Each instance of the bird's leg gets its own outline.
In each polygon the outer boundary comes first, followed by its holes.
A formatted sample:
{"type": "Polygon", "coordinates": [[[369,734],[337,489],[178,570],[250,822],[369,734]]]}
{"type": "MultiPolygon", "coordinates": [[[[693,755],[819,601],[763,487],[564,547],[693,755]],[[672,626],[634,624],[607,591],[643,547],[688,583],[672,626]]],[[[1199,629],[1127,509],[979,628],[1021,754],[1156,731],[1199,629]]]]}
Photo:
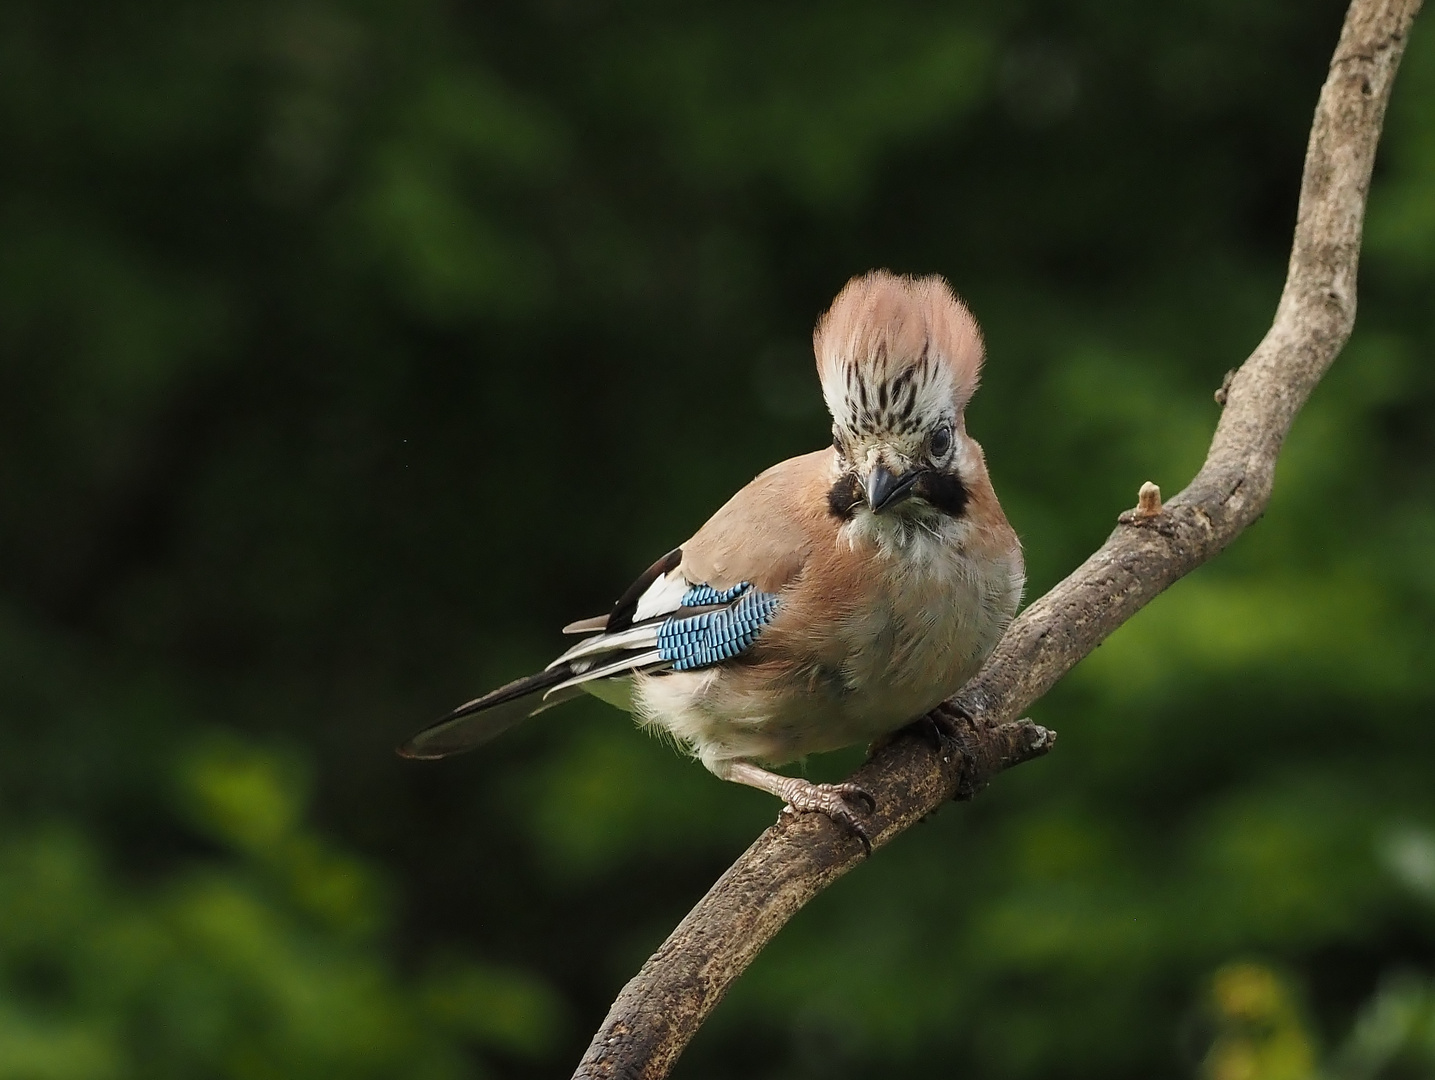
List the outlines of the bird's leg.
{"type": "Polygon", "coordinates": [[[954,799],[969,800],[981,787],[976,782],[978,743],[976,736],[974,717],[965,707],[953,700],[949,700],[892,735],[873,744],[872,752],[907,730],[919,736],[945,761],[949,761],[953,750],[961,755],[963,763],[962,773],[954,799]]]}
{"type": "Polygon", "coordinates": [[[975,719],[965,707],[952,699],[941,704],[923,719],[930,729],[945,746],[955,748],[962,756],[963,761],[962,772],[954,798],[960,801],[972,798],[984,785],[978,783],[977,778],[979,744],[976,735],[975,719]]]}
{"type": "Polygon", "coordinates": [[[935,752],[941,753],[953,747],[966,754],[970,745],[965,728],[973,719],[966,709],[954,702],[947,701],[912,723],[909,727],[924,738],[935,752]]]}
{"type": "Polygon", "coordinates": [[[972,721],[972,717],[964,708],[952,702],[944,702],[935,709],[904,726],[873,741],[868,748],[868,757],[872,756],[905,734],[912,734],[922,739],[933,752],[946,757],[951,748],[966,754],[971,743],[958,720],[972,721]]]}
{"type": "Polygon", "coordinates": [[[781,798],[796,812],[820,812],[860,840],[867,854],[871,853],[871,840],[865,828],[846,803],[847,798],[864,803],[869,814],[875,809],[875,802],[870,794],[853,783],[815,784],[804,779],[776,774],[744,761],[731,761],[716,764],[711,768],[720,778],[756,788],[781,798]]]}

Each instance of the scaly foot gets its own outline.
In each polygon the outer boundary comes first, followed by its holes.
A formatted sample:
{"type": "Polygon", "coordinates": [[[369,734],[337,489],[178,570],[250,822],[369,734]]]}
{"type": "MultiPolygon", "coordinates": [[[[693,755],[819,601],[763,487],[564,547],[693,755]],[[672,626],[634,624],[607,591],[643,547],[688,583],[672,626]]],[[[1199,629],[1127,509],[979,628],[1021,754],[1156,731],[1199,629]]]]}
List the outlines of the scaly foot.
{"type": "Polygon", "coordinates": [[[867,815],[875,811],[875,801],[869,793],[854,783],[816,784],[797,778],[784,778],[786,782],[778,793],[794,812],[820,812],[862,842],[865,854],[871,855],[871,840],[865,826],[855,815],[847,803],[848,799],[864,803],[867,815]]]}
{"type": "Polygon", "coordinates": [[[962,756],[962,773],[954,799],[963,800],[971,798],[982,786],[975,782],[979,747],[974,718],[965,707],[953,701],[947,701],[901,730],[911,732],[921,737],[944,762],[950,762],[954,751],[962,756]]]}
{"type": "Polygon", "coordinates": [[[773,773],[749,762],[728,760],[709,767],[722,778],[766,791],[784,800],[794,812],[820,812],[860,841],[866,854],[871,854],[871,839],[865,827],[845,801],[851,799],[865,804],[867,815],[875,811],[875,801],[867,791],[852,783],[814,784],[804,779],[773,773]]]}
{"type": "Polygon", "coordinates": [[[950,760],[949,751],[953,748],[962,755],[962,772],[954,799],[959,800],[971,799],[981,787],[976,781],[979,746],[974,718],[965,707],[953,701],[947,701],[918,722],[926,724],[931,737],[942,747],[939,751],[945,760],[950,760]]]}

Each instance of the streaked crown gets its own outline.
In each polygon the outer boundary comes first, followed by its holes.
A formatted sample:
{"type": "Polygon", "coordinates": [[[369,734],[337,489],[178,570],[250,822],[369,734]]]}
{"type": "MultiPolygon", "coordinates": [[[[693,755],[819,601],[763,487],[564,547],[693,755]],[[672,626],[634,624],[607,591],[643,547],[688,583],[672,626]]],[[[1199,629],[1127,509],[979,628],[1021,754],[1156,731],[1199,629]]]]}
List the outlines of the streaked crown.
{"type": "Polygon", "coordinates": [[[913,278],[878,269],[848,282],[814,330],[814,349],[825,400],[837,426],[851,436],[900,436],[913,433],[941,412],[958,417],[976,389],[983,358],[983,342],[974,318],[941,276],[913,278]]]}

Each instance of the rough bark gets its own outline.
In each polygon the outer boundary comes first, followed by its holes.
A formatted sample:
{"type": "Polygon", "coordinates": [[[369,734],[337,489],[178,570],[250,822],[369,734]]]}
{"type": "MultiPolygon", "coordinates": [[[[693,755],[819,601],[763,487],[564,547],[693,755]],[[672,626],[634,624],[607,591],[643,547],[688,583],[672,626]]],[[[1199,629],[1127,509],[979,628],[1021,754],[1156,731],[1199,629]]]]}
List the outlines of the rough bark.
{"type": "MultiPolygon", "coordinates": [[[[1295,416],[1350,336],[1356,313],[1356,278],[1367,192],[1384,113],[1407,35],[1422,0],[1353,0],[1318,103],[1308,145],[1288,275],[1272,326],[1257,348],[1216,394],[1224,409],[1204,465],[1188,486],[1163,506],[1155,488],[1143,488],[1137,509],[1124,513],[1110,538],[1072,574],[1020,614],[983,670],[943,709],[966,731],[960,749],[936,751],[918,737],[899,737],[878,752],[851,778],[874,795],[878,807],[868,822],[875,849],[956,796],[970,796],[997,773],[1049,750],[1055,735],[1017,716],[1159,592],[1218,553],[1263,512],[1269,500],[1276,460],[1295,416]]],[[[725,992],[784,924],[815,895],[862,860],[862,847],[821,815],[783,815],[723,875],[621,992],[575,1073],[576,1078],[662,1078],[725,992]]]]}

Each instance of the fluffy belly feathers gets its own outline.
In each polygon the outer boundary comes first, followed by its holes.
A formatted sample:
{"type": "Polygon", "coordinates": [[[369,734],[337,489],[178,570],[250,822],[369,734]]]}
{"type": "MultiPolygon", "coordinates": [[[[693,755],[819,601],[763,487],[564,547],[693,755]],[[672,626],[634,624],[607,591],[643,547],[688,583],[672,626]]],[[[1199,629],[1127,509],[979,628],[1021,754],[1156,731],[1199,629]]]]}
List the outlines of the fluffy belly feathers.
{"type": "Polygon", "coordinates": [[[748,759],[774,765],[883,736],[924,715],[972,677],[996,643],[1016,609],[1021,587],[1021,569],[1005,558],[980,560],[947,545],[932,559],[894,558],[881,560],[882,571],[859,583],[838,618],[827,617],[819,627],[808,623],[800,605],[789,605],[763,634],[749,661],[695,671],[636,676],[633,687],[633,707],[643,725],[662,729],[716,772],[726,762],[748,759]]]}

